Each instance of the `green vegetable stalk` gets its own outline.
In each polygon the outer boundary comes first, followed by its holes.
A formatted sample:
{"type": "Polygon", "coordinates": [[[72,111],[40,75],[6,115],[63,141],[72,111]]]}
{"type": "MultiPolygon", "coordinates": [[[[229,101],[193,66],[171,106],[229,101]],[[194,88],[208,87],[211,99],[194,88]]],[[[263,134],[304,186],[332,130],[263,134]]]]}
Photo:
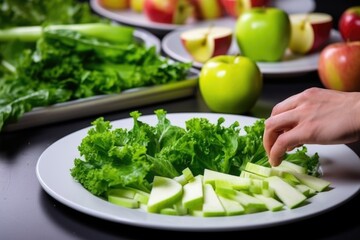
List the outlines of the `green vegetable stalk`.
{"type": "Polygon", "coordinates": [[[19,41],[30,42],[34,42],[41,38],[44,32],[48,31],[61,30],[61,29],[75,31],[85,35],[103,40],[109,41],[114,43],[125,44],[129,44],[134,42],[133,32],[134,30],[133,28],[119,25],[112,25],[104,23],[86,23],[82,24],[55,25],[44,26],[46,27],[38,26],[29,26],[15,27],[3,29],[0,29],[0,42],[19,41]]]}

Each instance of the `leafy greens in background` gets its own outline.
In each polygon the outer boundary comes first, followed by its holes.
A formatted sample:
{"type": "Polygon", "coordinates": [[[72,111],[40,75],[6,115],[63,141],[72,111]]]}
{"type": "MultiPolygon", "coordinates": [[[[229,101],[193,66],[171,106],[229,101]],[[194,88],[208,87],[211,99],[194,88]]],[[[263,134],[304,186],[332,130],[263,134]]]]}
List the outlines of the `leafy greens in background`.
{"type": "Polygon", "coordinates": [[[6,28],[18,26],[30,26],[54,24],[64,24],[87,23],[103,21],[107,21],[92,13],[89,4],[74,0],[0,0],[0,28],[6,28]]]}
{"type": "Polygon", "coordinates": [[[18,120],[22,115],[35,107],[46,106],[71,100],[105,94],[119,93],[124,90],[132,88],[162,84],[185,79],[191,64],[172,62],[160,56],[154,47],[147,48],[143,44],[136,41],[133,36],[133,28],[115,25],[103,22],[90,11],[88,4],[67,0],[44,1],[40,0],[26,1],[0,0],[1,5],[0,16],[0,22],[3,29],[0,29],[0,131],[7,123],[18,120]],[[27,25],[40,24],[35,26],[23,27],[12,27],[20,24],[24,24],[22,16],[23,11],[32,16],[27,25]],[[88,23],[96,20],[96,23],[88,23]]]}
{"type": "MultiPolygon", "coordinates": [[[[240,134],[240,122],[234,122],[228,127],[223,126],[224,118],[219,118],[216,124],[210,122],[205,118],[193,118],[186,121],[185,128],[172,125],[166,117],[166,110],[159,109],[155,112],[159,121],[154,127],[138,120],[141,114],[136,111],[130,114],[133,118],[134,124],[132,129],[112,128],[111,123],[99,117],[92,123],[93,127],[89,130],[87,135],[78,147],[81,157],[74,160],[74,166],[71,170],[71,175],[88,190],[97,196],[103,196],[109,188],[120,186],[127,186],[150,191],[152,180],[155,175],[163,176],[172,178],[179,175],[184,168],[189,167],[194,174],[202,174],[205,168],[221,172],[239,175],[246,163],[251,162],[265,166],[270,166],[268,162],[262,142],[264,127],[264,119],[260,119],[251,126],[244,126],[245,134],[240,134]]],[[[309,174],[317,175],[319,164],[319,155],[308,156],[306,146],[286,155],[285,159],[305,167],[309,174]]]]}

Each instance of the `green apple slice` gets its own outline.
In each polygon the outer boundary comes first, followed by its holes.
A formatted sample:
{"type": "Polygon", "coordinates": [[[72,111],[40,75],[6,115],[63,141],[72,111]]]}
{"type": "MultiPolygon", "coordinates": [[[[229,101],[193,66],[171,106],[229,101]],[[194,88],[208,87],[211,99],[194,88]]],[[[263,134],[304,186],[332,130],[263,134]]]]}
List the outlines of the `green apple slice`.
{"type": "Polygon", "coordinates": [[[205,169],[204,172],[204,183],[208,183],[215,187],[215,181],[219,180],[225,183],[226,183],[233,188],[238,190],[241,189],[248,189],[251,184],[251,179],[247,178],[242,178],[242,177],[224,173],[213,171],[214,170],[205,169]]]}
{"type": "Polygon", "coordinates": [[[202,211],[204,217],[222,216],[226,215],[226,214],[225,210],[220,201],[211,184],[204,184],[204,202],[202,211]]]}
{"type": "Polygon", "coordinates": [[[203,180],[202,175],[197,175],[194,179],[183,186],[183,191],[182,202],[184,206],[185,207],[191,209],[201,209],[204,200],[203,187],[203,180]]]}
{"type": "Polygon", "coordinates": [[[271,188],[274,189],[275,193],[280,200],[288,207],[291,209],[297,207],[307,199],[305,195],[304,195],[296,189],[279,177],[275,176],[274,176],[267,178],[267,182],[268,181],[271,188]]]}
{"type": "Polygon", "coordinates": [[[226,212],[226,215],[231,216],[235,215],[239,215],[244,214],[245,210],[243,206],[238,202],[222,196],[218,196],[218,197],[222,204],[226,212]]]}
{"type": "Polygon", "coordinates": [[[296,172],[292,173],[301,183],[319,192],[323,191],[328,188],[331,183],[330,182],[320,178],[305,174],[299,173],[294,173],[296,172]]]}
{"type": "Polygon", "coordinates": [[[174,180],[173,179],[159,176],[155,176],[154,178],[152,190],[151,190],[147,206],[147,211],[153,213],[159,213],[162,208],[164,208],[172,206],[181,196],[183,191],[182,186],[181,184],[174,180]]]}
{"type": "Polygon", "coordinates": [[[254,198],[255,197],[263,202],[266,206],[268,210],[273,211],[278,211],[283,209],[284,204],[271,197],[264,196],[260,194],[254,194],[254,198]]]}
{"type": "Polygon", "coordinates": [[[245,171],[246,171],[265,177],[269,177],[271,174],[271,168],[263,166],[249,162],[248,162],[245,167],[245,171]]]}
{"type": "Polygon", "coordinates": [[[113,195],[108,195],[108,200],[109,202],[123,207],[130,208],[139,208],[140,205],[138,200],[133,199],[124,197],[120,197],[113,195]]]}
{"type": "Polygon", "coordinates": [[[230,198],[238,202],[243,206],[244,206],[246,214],[247,213],[252,213],[259,212],[267,210],[267,208],[264,202],[250,195],[240,191],[234,191],[237,193],[234,195],[233,196],[229,195],[230,198]]]}
{"type": "MultiPolygon", "coordinates": [[[[279,164],[280,169],[287,169],[292,171],[290,172],[296,172],[304,174],[308,173],[307,172],[306,168],[305,168],[301,166],[285,160],[283,160],[280,165],[279,164]]],[[[276,166],[275,168],[277,168],[276,166]]]]}

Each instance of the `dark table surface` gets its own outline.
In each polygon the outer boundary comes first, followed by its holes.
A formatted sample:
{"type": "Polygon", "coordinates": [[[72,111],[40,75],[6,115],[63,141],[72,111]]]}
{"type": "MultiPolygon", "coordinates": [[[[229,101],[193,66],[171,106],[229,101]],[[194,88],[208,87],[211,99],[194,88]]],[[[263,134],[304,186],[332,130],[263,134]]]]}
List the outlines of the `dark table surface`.
{"type": "MultiPolygon", "coordinates": [[[[88,126],[96,116],[91,116],[83,118],[47,125],[14,132],[1,132],[0,137],[0,239],[124,239],[142,239],[148,236],[154,236],[160,239],[187,238],[229,239],[234,236],[243,238],[274,237],[278,238],[342,239],[360,239],[360,221],[356,214],[360,212],[360,198],[359,194],[334,209],[314,217],[275,227],[244,231],[220,232],[180,232],[157,230],[130,226],[99,219],[79,212],[60,203],[47,194],[41,187],[37,179],[35,171],[37,160],[44,150],[57,140],[75,131],[88,126]]],[[[267,117],[270,113],[272,107],[278,102],[309,87],[322,87],[316,72],[312,72],[304,75],[280,78],[265,78],[263,92],[255,107],[246,115],[258,117],[267,117]]],[[[166,109],[168,113],[185,112],[209,112],[197,90],[193,96],[157,104],[138,107],[101,115],[110,121],[129,117],[129,111],[138,110],[144,114],[153,114],[154,110],[161,108],[166,109]]],[[[360,157],[360,143],[355,143],[347,145],[360,157]]],[[[356,1],[348,1],[348,4],[355,5],[356,1]]]]}

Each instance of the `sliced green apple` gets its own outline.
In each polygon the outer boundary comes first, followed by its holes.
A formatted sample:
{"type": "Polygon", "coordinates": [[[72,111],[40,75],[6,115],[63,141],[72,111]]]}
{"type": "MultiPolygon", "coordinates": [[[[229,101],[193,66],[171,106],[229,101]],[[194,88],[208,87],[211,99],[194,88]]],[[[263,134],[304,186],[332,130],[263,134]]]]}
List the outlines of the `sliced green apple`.
{"type": "Polygon", "coordinates": [[[215,56],[227,54],[232,42],[232,38],[233,32],[231,28],[227,27],[213,26],[208,26],[210,27],[205,27],[187,30],[181,33],[180,37],[182,45],[195,61],[203,63],[215,56]]]}
{"type": "Polygon", "coordinates": [[[307,199],[306,196],[279,177],[275,176],[274,176],[267,178],[268,183],[269,182],[270,186],[275,192],[277,196],[285,205],[291,209],[297,207],[307,199]]]}
{"type": "Polygon", "coordinates": [[[266,206],[268,210],[273,211],[278,211],[283,209],[284,204],[275,199],[271,197],[269,197],[259,194],[254,194],[254,197],[262,201],[266,206]]]}
{"type": "Polygon", "coordinates": [[[183,191],[182,186],[181,184],[174,180],[173,179],[159,176],[155,176],[154,178],[152,190],[151,190],[147,206],[147,211],[153,213],[159,213],[161,209],[168,207],[171,207],[181,196],[183,191]]]}
{"type": "Polygon", "coordinates": [[[225,210],[220,201],[211,184],[204,184],[204,202],[202,211],[204,217],[222,216],[226,215],[226,214],[225,210]]]}
{"type": "Polygon", "coordinates": [[[226,212],[226,215],[231,216],[235,215],[239,215],[244,214],[245,210],[243,206],[238,202],[222,196],[218,196],[218,197],[222,204],[226,212]]]}
{"type": "Polygon", "coordinates": [[[182,202],[185,208],[194,209],[201,209],[201,207],[204,201],[203,186],[203,179],[202,175],[197,175],[194,179],[183,186],[183,191],[182,202]]]}
{"type": "Polygon", "coordinates": [[[289,49],[294,53],[302,54],[306,54],[320,49],[327,42],[330,37],[330,32],[332,28],[333,22],[332,16],[328,14],[324,13],[309,13],[305,14],[290,14],[291,30],[291,36],[289,45],[289,49]]]}
{"type": "Polygon", "coordinates": [[[130,208],[139,208],[140,206],[140,205],[139,201],[135,200],[135,199],[123,197],[119,197],[114,195],[108,195],[108,200],[109,202],[123,207],[130,208]]]}
{"type": "Polygon", "coordinates": [[[215,182],[218,181],[218,183],[222,183],[227,185],[234,189],[240,190],[241,189],[247,189],[250,187],[251,183],[251,179],[247,178],[242,178],[242,177],[224,173],[219,172],[207,169],[205,169],[204,172],[204,183],[208,183],[212,185],[213,186],[215,186],[215,182]]]}

